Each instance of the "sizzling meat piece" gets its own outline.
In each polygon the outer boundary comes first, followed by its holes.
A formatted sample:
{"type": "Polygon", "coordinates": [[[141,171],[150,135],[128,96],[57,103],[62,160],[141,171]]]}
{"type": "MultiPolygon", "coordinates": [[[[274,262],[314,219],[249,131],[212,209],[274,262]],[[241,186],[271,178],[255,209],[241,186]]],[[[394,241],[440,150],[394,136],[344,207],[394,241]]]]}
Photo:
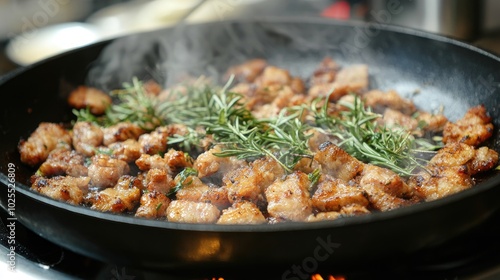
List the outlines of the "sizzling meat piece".
{"type": "Polygon", "coordinates": [[[54,199],[67,202],[71,204],[78,205],[82,203],[87,192],[90,179],[89,177],[56,176],[51,178],[40,177],[36,177],[36,176],[31,179],[33,180],[31,188],[33,190],[54,199]]]}
{"type": "Polygon", "coordinates": [[[305,221],[312,214],[313,208],[310,192],[311,182],[306,174],[298,171],[291,174],[287,175],[285,179],[279,179],[265,189],[265,196],[268,204],[267,209],[270,216],[290,221],[305,221]]]}
{"type": "Polygon", "coordinates": [[[234,169],[235,170],[229,172],[224,176],[223,181],[228,192],[229,200],[233,203],[244,200],[250,201],[259,205],[259,201],[264,201],[263,193],[267,188],[270,185],[277,179],[285,175],[285,170],[273,159],[269,157],[254,160],[250,165],[234,169]]]}
{"type": "Polygon", "coordinates": [[[98,210],[104,212],[110,212],[119,213],[136,210],[135,209],[139,202],[141,197],[141,192],[139,187],[136,186],[141,183],[135,177],[128,175],[124,175],[119,178],[119,180],[114,187],[107,188],[101,191],[91,193],[86,197],[87,203],[91,203],[91,209],[98,210]]]}
{"type": "Polygon", "coordinates": [[[27,140],[21,140],[19,144],[19,150],[22,162],[29,165],[34,166],[39,165],[47,159],[51,151],[57,147],[62,145],[63,146],[71,145],[71,136],[69,132],[59,124],[42,122],[30,136],[27,140]]]}
{"type": "Polygon", "coordinates": [[[473,186],[472,175],[489,170],[498,164],[498,153],[486,147],[476,149],[472,146],[462,143],[456,142],[447,145],[439,151],[430,161],[426,168],[431,172],[423,171],[409,179],[409,185],[413,187],[419,197],[428,201],[438,199],[467,189],[473,186]]]}
{"type": "Polygon", "coordinates": [[[74,177],[82,177],[88,175],[88,169],[85,165],[85,157],[79,153],[75,150],[71,150],[66,148],[57,148],[50,153],[46,161],[41,164],[38,170],[41,175],[47,177],[51,177],[59,175],[66,175],[74,177]]]}
{"type": "Polygon", "coordinates": [[[141,195],[140,201],[140,205],[135,214],[136,217],[151,218],[155,219],[158,218],[166,218],[166,211],[168,207],[171,200],[167,197],[164,193],[156,191],[149,191],[141,195]]]}
{"type": "Polygon", "coordinates": [[[171,222],[190,223],[216,223],[220,215],[220,210],[215,206],[209,203],[203,202],[196,202],[184,200],[175,200],[170,203],[167,209],[167,220],[171,222]]]}
{"type": "Polygon", "coordinates": [[[68,100],[69,105],[74,108],[81,109],[89,108],[89,110],[92,114],[99,115],[103,114],[105,112],[106,108],[110,106],[112,102],[111,97],[102,91],[96,88],[92,87],[83,86],[79,86],[70,93],[68,100]]]}
{"type": "Polygon", "coordinates": [[[313,206],[321,212],[339,211],[346,206],[357,205],[368,208],[369,202],[365,195],[364,190],[358,186],[349,185],[344,181],[325,175],[318,184],[317,188],[312,197],[313,206]]]}
{"type": "Polygon", "coordinates": [[[267,223],[266,219],[258,207],[254,203],[247,201],[240,201],[242,202],[237,202],[230,207],[226,209],[222,210],[222,213],[217,222],[217,224],[260,224],[267,223]]]}
{"type": "Polygon", "coordinates": [[[92,157],[92,162],[88,168],[88,176],[90,177],[92,185],[98,187],[104,188],[113,187],[118,181],[120,177],[129,173],[130,169],[129,165],[125,161],[118,159],[113,158],[108,155],[104,154],[98,154],[92,157]]]}
{"type": "Polygon", "coordinates": [[[107,146],[113,143],[118,142],[124,141],[128,139],[138,139],[140,135],[144,134],[144,130],[137,125],[127,122],[122,122],[117,124],[103,129],[104,136],[103,137],[103,145],[107,146]]]}
{"type": "Polygon", "coordinates": [[[97,149],[101,146],[103,142],[104,134],[102,128],[90,122],[76,122],[73,127],[72,142],[75,150],[80,153],[86,156],[92,156],[96,153],[97,149]]]}
{"type": "Polygon", "coordinates": [[[322,167],[324,173],[336,178],[340,179],[344,181],[348,181],[355,177],[359,173],[363,170],[364,164],[355,158],[353,157],[336,145],[330,142],[326,142],[321,144],[318,152],[314,155],[314,159],[319,162],[322,167]]]}
{"type": "Polygon", "coordinates": [[[454,123],[449,122],[445,125],[443,133],[443,143],[460,142],[470,145],[475,146],[479,145],[492,136],[494,129],[493,125],[491,122],[491,117],[487,114],[486,109],[483,105],[479,105],[468,110],[461,120],[459,120],[454,123]]]}

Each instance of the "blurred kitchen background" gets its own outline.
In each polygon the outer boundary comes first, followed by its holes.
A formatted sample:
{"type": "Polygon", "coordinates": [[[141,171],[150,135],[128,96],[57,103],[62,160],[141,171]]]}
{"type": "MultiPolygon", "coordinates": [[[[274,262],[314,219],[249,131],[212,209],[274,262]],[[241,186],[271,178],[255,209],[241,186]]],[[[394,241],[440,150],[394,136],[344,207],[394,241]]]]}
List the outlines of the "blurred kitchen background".
{"type": "Polygon", "coordinates": [[[16,68],[31,64],[42,59],[67,50],[126,34],[171,26],[179,22],[196,23],[240,18],[284,16],[301,16],[324,17],[334,20],[345,20],[366,21],[403,26],[444,35],[470,43],[500,56],[500,1],[496,0],[127,0],[0,0],[0,76],[16,68]]]}

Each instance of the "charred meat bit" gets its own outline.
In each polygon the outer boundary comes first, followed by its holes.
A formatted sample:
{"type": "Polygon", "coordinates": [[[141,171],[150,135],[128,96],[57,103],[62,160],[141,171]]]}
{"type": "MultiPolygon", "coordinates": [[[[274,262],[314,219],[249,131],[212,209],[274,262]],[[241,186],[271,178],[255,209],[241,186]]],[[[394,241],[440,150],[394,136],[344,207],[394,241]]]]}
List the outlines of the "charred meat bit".
{"type": "Polygon", "coordinates": [[[136,161],[141,155],[141,147],[137,140],[133,139],[128,139],[121,142],[115,142],[109,145],[107,148],[102,150],[108,150],[112,157],[117,159],[122,160],[128,163],[132,163],[136,161]]]}
{"type": "Polygon", "coordinates": [[[334,81],[337,73],[340,67],[331,57],[325,57],[314,71],[311,80],[311,85],[324,84],[330,83],[334,81]]]}
{"type": "Polygon", "coordinates": [[[159,218],[166,218],[166,211],[170,203],[170,199],[164,194],[160,192],[154,191],[148,191],[141,195],[140,201],[140,205],[135,214],[136,217],[150,218],[154,219],[159,218]]]}
{"type": "Polygon", "coordinates": [[[91,113],[97,115],[101,115],[105,112],[106,108],[110,106],[112,102],[111,97],[102,91],[96,88],[92,87],[83,86],[79,86],[71,92],[68,98],[68,102],[70,106],[74,108],[79,109],[89,108],[91,113]]]}
{"type": "Polygon", "coordinates": [[[137,178],[129,175],[125,175],[120,177],[117,183],[114,187],[105,189],[94,194],[86,200],[92,204],[91,209],[98,210],[104,212],[109,212],[120,213],[128,211],[133,211],[136,207],[140,200],[141,194],[141,190],[135,185],[139,184],[137,178]]]}
{"type": "Polygon", "coordinates": [[[312,214],[313,208],[309,190],[311,183],[308,178],[307,174],[297,171],[289,175],[287,175],[285,179],[278,179],[265,190],[265,196],[268,203],[267,210],[269,215],[291,221],[304,221],[312,214]]]}
{"type": "Polygon", "coordinates": [[[162,169],[167,170],[170,174],[170,168],[168,164],[168,160],[158,154],[154,155],[145,154],[141,154],[140,158],[138,158],[135,162],[139,169],[143,171],[146,171],[154,168],[155,169],[162,169]]]}
{"type": "Polygon", "coordinates": [[[455,122],[449,122],[444,126],[443,137],[443,143],[460,142],[470,145],[475,146],[479,145],[488,139],[493,135],[494,126],[491,122],[491,118],[487,113],[484,105],[480,105],[472,108],[467,111],[463,118],[455,122]]]}
{"type": "Polygon", "coordinates": [[[440,166],[436,166],[431,169],[431,173],[425,172],[421,172],[417,175],[413,176],[409,179],[408,184],[413,187],[417,196],[427,201],[431,201],[451,195],[470,188],[473,183],[469,174],[468,174],[466,166],[452,166],[446,167],[440,166]]]}
{"type": "Polygon", "coordinates": [[[64,126],[53,123],[41,122],[37,128],[29,137],[27,140],[21,140],[19,144],[19,150],[22,162],[31,166],[35,166],[40,164],[47,159],[51,151],[60,146],[66,146],[71,145],[71,136],[69,132],[62,127],[64,126]]]}
{"type": "Polygon", "coordinates": [[[408,186],[404,180],[391,170],[379,167],[371,164],[367,164],[360,175],[359,185],[365,192],[372,207],[381,211],[389,211],[404,206],[410,205],[414,203],[414,200],[412,200],[413,192],[412,188],[408,186]]]}
{"type": "Polygon", "coordinates": [[[130,169],[129,165],[125,161],[118,159],[113,158],[108,155],[102,154],[97,154],[91,158],[92,162],[88,168],[88,175],[91,179],[91,184],[94,186],[104,188],[113,187],[118,181],[120,177],[129,173],[130,169]]]}
{"type": "Polygon", "coordinates": [[[275,160],[269,157],[261,158],[254,161],[248,166],[242,167],[229,172],[224,176],[223,181],[228,192],[229,200],[233,203],[243,200],[251,201],[257,204],[260,200],[264,200],[262,196],[265,189],[277,179],[282,177],[285,175],[285,171],[281,165],[275,160]]]}
{"type": "MultiPolygon", "coordinates": [[[[220,209],[224,209],[231,205],[226,188],[204,183],[196,176],[188,176],[184,182],[184,187],[176,192],[176,199],[181,200],[185,200],[197,202],[206,202],[212,204],[220,209]]],[[[176,183],[180,180],[176,177],[176,183]]]]}
{"type": "Polygon", "coordinates": [[[85,157],[81,154],[74,150],[70,150],[63,148],[59,148],[52,151],[49,155],[46,161],[41,164],[38,170],[41,174],[46,177],[50,177],[60,175],[68,175],[74,177],[88,176],[88,169],[85,165],[85,157]]]}
{"type": "Polygon", "coordinates": [[[498,164],[498,153],[486,147],[476,149],[472,146],[463,143],[455,142],[447,145],[439,151],[429,162],[427,166],[430,172],[423,171],[409,179],[409,185],[415,189],[418,196],[428,201],[438,199],[461,191],[469,188],[473,186],[472,175],[489,170],[498,164]]]}
{"type": "Polygon", "coordinates": [[[183,169],[187,167],[192,167],[193,165],[193,159],[188,155],[190,154],[185,153],[182,151],[178,151],[173,149],[169,149],[164,155],[163,157],[170,168],[170,169],[174,171],[183,169]]]}
{"type": "Polygon", "coordinates": [[[87,193],[89,184],[90,178],[86,177],[57,176],[52,178],[36,177],[32,184],[31,189],[46,196],[50,197],[54,199],[67,202],[71,204],[78,205],[82,203],[85,195],[87,193]]]}
{"type": "Polygon", "coordinates": [[[172,177],[166,169],[153,168],[148,170],[145,177],[144,186],[150,191],[156,191],[164,193],[168,193],[175,185],[175,183],[172,177]]]}
{"type": "Polygon", "coordinates": [[[329,96],[329,101],[336,101],[347,94],[352,93],[361,94],[367,90],[369,81],[368,76],[368,69],[366,65],[350,65],[339,70],[334,81],[329,83],[316,84],[309,88],[308,94],[311,98],[324,97],[329,96]]]}
{"type": "Polygon", "coordinates": [[[144,130],[137,125],[127,122],[123,122],[103,129],[104,134],[103,139],[103,145],[107,146],[113,143],[118,142],[124,141],[128,139],[133,139],[137,140],[140,135],[144,133],[144,130]]]}
{"type": "Polygon", "coordinates": [[[141,152],[147,154],[156,154],[164,152],[167,150],[167,145],[169,130],[167,127],[158,127],[152,132],[140,135],[138,140],[141,147],[141,152]]]}
{"type": "Polygon", "coordinates": [[[367,207],[369,203],[364,194],[363,190],[356,186],[351,186],[339,179],[332,178],[328,176],[323,177],[318,184],[317,188],[312,197],[313,206],[320,211],[325,212],[334,211],[338,211],[345,206],[352,205],[359,205],[365,207],[367,207]]]}
{"type": "Polygon", "coordinates": [[[353,157],[336,145],[330,142],[326,142],[321,144],[318,152],[314,155],[314,159],[319,162],[323,169],[324,174],[327,174],[335,178],[342,179],[340,180],[348,181],[353,178],[359,173],[363,170],[363,163],[353,157]]]}
{"type": "Polygon", "coordinates": [[[93,156],[96,152],[97,148],[102,145],[103,141],[104,134],[102,128],[90,122],[76,122],[73,127],[73,132],[72,136],[73,146],[75,150],[82,154],[86,156],[93,156]]]}

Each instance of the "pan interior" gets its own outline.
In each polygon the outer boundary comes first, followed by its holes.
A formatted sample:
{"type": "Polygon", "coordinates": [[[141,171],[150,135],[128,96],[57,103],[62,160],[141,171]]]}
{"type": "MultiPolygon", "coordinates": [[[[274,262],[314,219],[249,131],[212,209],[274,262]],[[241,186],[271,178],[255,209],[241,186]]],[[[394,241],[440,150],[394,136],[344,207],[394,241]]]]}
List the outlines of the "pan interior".
{"type": "MultiPolygon", "coordinates": [[[[307,77],[325,56],[330,56],[342,65],[368,64],[370,76],[370,88],[385,90],[394,89],[404,96],[413,99],[417,106],[428,111],[443,109],[446,116],[453,120],[459,119],[469,107],[484,103],[493,118],[495,126],[500,125],[498,89],[492,81],[500,80],[500,62],[498,58],[480,50],[450,39],[403,29],[382,26],[378,29],[360,24],[338,23],[327,20],[259,20],[255,21],[228,21],[197,25],[184,25],[173,28],[128,36],[82,48],[35,64],[0,80],[0,91],[7,105],[1,118],[0,129],[4,137],[0,138],[2,182],[6,183],[7,165],[12,162],[16,167],[16,177],[20,189],[28,192],[29,178],[36,171],[20,163],[17,148],[19,140],[27,137],[41,121],[63,122],[68,123],[74,118],[65,101],[68,94],[76,85],[85,84],[108,90],[116,88],[136,77],[143,79],[154,78],[165,86],[176,84],[187,74],[194,76],[204,75],[223,83],[223,73],[229,66],[243,62],[250,58],[265,58],[270,63],[290,70],[292,75],[307,77]]],[[[402,209],[389,213],[352,219],[353,223],[366,222],[393,215],[403,215],[413,210],[402,209]]],[[[85,209],[82,213],[106,219],[131,222],[134,218],[98,213],[85,209]]],[[[78,213],[79,208],[43,198],[44,202],[78,213]]],[[[220,227],[192,225],[175,225],[175,227],[203,230],[220,230],[220,227]]],[[[490,178],[485,178],[484,188],[489,188],[499,183],[499,177],[492,173],[490,178]]],[[[499,151],[500,143],[497,130],[489,146],[499,151]]],[[[451,198],[425,206],[417,205],[421,209],[436,207],[457,198],[451,198]]],[[[154,221],[140,221],[149,226],[166,226],[154,221]]],[[[304,225],[283,225],[283,229],[300,228],[304,225]]],[[[459,195],[470,196],[479,189],[459,195]]],[[[267,230],[267,226],[258,226],[256,230],[267,230]]],[[[233,227],[240,231],[249,227],[233,227]]],[[[339,225],[345,222],[333,222],[339,225]]],[[[29,194],[35,198],[39,195],[29,194]]]]}

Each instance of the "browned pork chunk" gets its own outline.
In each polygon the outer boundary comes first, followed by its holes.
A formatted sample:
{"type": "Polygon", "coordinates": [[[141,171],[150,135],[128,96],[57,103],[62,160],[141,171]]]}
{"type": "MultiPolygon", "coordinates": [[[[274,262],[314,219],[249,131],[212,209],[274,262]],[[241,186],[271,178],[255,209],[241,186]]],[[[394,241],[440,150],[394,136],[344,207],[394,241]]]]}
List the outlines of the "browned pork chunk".
{"type": "Polygon", "coordinates": [[[288,70],[271,65],[268,65],[264,70],[262,74],[256,78],[255,82],[259,88],[263,88],[267,87],[271,85],[289,85],[292,80],[292,76],[288,70]]]}
{"type": "Polygon", "coordinates": [[[132,163],[138,159],[141,155],[141,146],[137,140],[133,139],[128,139],[121,142],[115,142],[109,145],[107,149],[101,148],[103,151],[108,151],[113,157],[117,159],[122,160],[128,163],[132,163]]]}
{"type": "Polygon", "coordinates": [[[167,145],[169,130],[167,127],[162,126],[157,128],[152,132],[140,135],[138,140],[141,147],[141,152],[147,154],[156,154],[164,152],[167,150],[167,145]]]}
{"type": "Polygon", "coordinates": [[[221,157],[214,155],[221,152],[222,152],[222,147],[218,145],[211,149],[199,155],[196,159],[193,165],[194,169],[198,170],[198,176],[201,178],[210,176],[214,176],[222,178],[222,176],[231,170],[246,165],[246,160],[240,160],[235,157],[221,157]]]}
{"type": "Polygon", "coordinates": [[[158,154],[154,155],[145,154],[141,154],[140,158],[138,158],[135,162],[139,169],[143,171],[146,171],[150,169],[162,169],[166,170],[170,172],[170,168],[168,162],[168,160],[158,154]]]}
{"type": "Polygon", "coordinates": [[[418,196],[428,201],[438,199],[467,189],[473,186],[472,175],[489,170],[498,164],[498,153],[486,147],[476,149],[472,146],[463,143],[455,142],[447,145],[443,148],[432,158],[427,166],[428,171],[423,171],[409,179],[408,184],[414,188],[418,196]]]}
{"type": "Polygon", "coordinates": [[[38,170],[41,176],[48,177],[60,175],[68,175],[74,177],[87,176],[88,172],[88,169],[85,165],[85,157],[81,154],[74,150],[70,150],[65,148],[57,148],[50,153],[46,161],[41,164],[38,170]]]}
{"type": "Polygon", "coordinates": [[[241,64],[230,67],[225,74],[225,79],[229,79],[233,74],[236,81],[245,82],[253,82],[263,71],[266,68],[267,64],[266,60],[262,59],[251,59],[241,64]]]}
{"type": "MultiPolygon", "coordinates": [[[[183,183],[184,187],[176,192],[176,199],[181,200],[185,200],[197,202],[205,202],[210,203],[219,208],[220,209],[228,208],[231,204],[228,198],[227,188],[223,187],[219,187],[214,185],[208,185],[202,182],[198,177],[194,176],[188,176],[183,183]]],[[[175,181],[177,184],[180,179],[176,177],[175,181]]]]}
{"type": "Polygon", "coordinates": [[[102,91],[98,89],[93,87],[83,86],[79,86],[71,92],[68,98],[68,102],[71,107],[79,109],[88,108],[91,113],[96,115],[100,115],[104,113],[107,107],[109,107],[112,102],[111,97],[102,91]]]}
{"type": "Polygon", "coordinates": [[[433,114],[426,112],[420,110],[416,115],[416,120],[420,123],[418,124],[423,124],[422,129],[426,132],[442,132],[448,120],[443,114],[433,114]]]}
{"type": "Polygon", "coordinates": [[[329,101],[336,101],[350,92],[360,94],[367,90],[369,82],[368,67],[365,65],[352,65],[341,68],[336,74],[334,82],[317,84],[310,87],[307,94],[312,98],[325,97],[329,96],[329,101]]]}
{"type": "Polygon", "coordinates": [[[330,142],[325,142],[320,145],[319,150],[314,156],[314,158],[322,167],[323,173],[342,180],[344,181],[348,181],[352,179],[363,170],[364,164],[355,158],[353,157],[336,145],[330,142]]]}
{"type": "Polygon", "coordinates": [[[462,118],[454,123],[449,122],[445,125],[443,133],[443,143],[460,142],[470,145],[475,146],[479,145],[491,137],[493,133],[494,127],[484,105],[481,105],[470,108],[462,118]]]}
{"type": "Polygon", "coordinates": [[[19,150],[22,162],[29,165],[34,166],[38,165],[45,161],[49,155],[50,152],[59,146],[66,146],[71,145],[71,134],[60,125],[55,123],[41,122],[37,128],[29,137],[27,140],[21,140],[19,144],[19,150]]]}
{"type": "Polygon", "coordinates": [[[164,194],[160,192],[156,191],[147,191],[141,196],[140,201],[140,205],[135,214],[136,217],[153,218],[153,219],[158,218],[166,218],[166,211],[170,203],[170,199],[164,194]]]}
{"type": "Polygon", "coordinates": [[[308,175],[299,171],[294,172],[294,173],[287,175],[285,179],[278,179],[265,190],[265,196],[268,203],[267,210],[270,216],[290,221],[304,221],[311,215],[313,210],[312,203],[309,191],[311,184],[309,180],[308,175]]]}
{"type": "Polygon", "coordinates": [[[193,165],[193,159],[188,155],[190,154],[185,153],[182,151],[178,151],[173,149],[169,149],[164,155],[163,157],[166,161],[167,164],[173,172],[174,171],[181,170],[187,167],[192,167],[193,165]]]}
{"type": "Polygon", "coordinates": [[[145,177],[143,184],[149,191],[157,191],[163,193],[169,193],[170,191],[175,185],[174,179],[172,177],[169,173],[167,169],[159,168],[152,168],[147,171],[145,177]]]}
{"type": "Polygon", "coordinates": [[[413,191],[400,176],[391,170],[370,164],[366,164],[360,176],[359,183],[360,187],[365,191],[372,207],[381,211],[386,211],[409,205],[415,202],[411,199],[413,195],[413,191]]]}
{"type": "Polygon", "coordinates": [[[96,152],[97,148],[102,145],[103,141],[104,134],[102,128],[90,122],[76,122],[73,128],[72,140],[74,149],[80,153],[86,156],[93,156],[96,152]]]}
{"type": "Polygon", "coordinates": [[[88,175],[91,179],[91,184],[94,186],[104,188],[113,187],[118,181],[120,177],[129,173],[130,169],[129,165],[125,161],[118,159],[113,158],[108,155],[104,154],[97,154],[91,158],[92,162],[88,169],[88,175]]]}
{"type": "Polygon", "coordinates": [[[325,57],[314,71],[312,76],[311,79],[311,85],[324,84],[330,83],[334,81],[337,73],[340,67],[331,57],[325,57]]]}
{"type": "Polygon", "coordinates": [[[98,210],[104,212],[110,212],[119,213],[134,210],[139,202],[141,197],[141,192],[137,185],[141,185],[137,178],[129,175],[122,175],[114,187],[108,188],[105,189],[96,193],[91,193],[86,199],[87,203],[92,203],[91,209],[98,210]]]}
{"type": "Polygon", "coordinates": [[[107,146],[113,143],[118,142],[124,141],[129,139],[133,139],[137,140],[140,135],[144,133],[144,130],[137,125],[132,123],[126,122],[122,122],[103,129],[104,134],[103,139],[103,145],[107,146]]]}
{"type": "Polygon", "coordinates": [[[369,202],[365,196],[363,190],[357,186],[350,186],[340,179],[332,178],[329,176],[323,176],[318,183],[317,188],[312,197],[313,206],[321,212],[339,211],[344,207],[352,205],[358,205],[366,208],[369,204],[369,202]]]}
{"type": "Polygon", "coordinates": [[[399,111],[387,108],[384,112],[381,120],[382,124],[389,128],[396,129],[403,129],[409,132],[415,131],[418,127],[419,124],[417,120],[408,115],[406,115],[399,111]]]}
{"type": "Polygon", "coordinates": [[[401,112],[402,114],[410,116],[418,110],[412,101],[404,98],[397,93],[396,91],[392,90],[385,92],[378,90],[372,90],[367,92],[362,96],[365,106],[372,108],[373,112],[382,113],[388,108],[401,112]]]}
{"type": "Polygon", "coordinates": [[[268,222],[258,207],[254,203],[247,201],[242,201],[236,203],[230,207],[226,209],[222,210],[222,213],[217,222],[217,224],[262,224],[268,222]]]}
{"type": "Polygon", "coordinates": [[[270,157],[264,157],[254,161],[247,166],[232,170],[225,175],[223,181],[228,192],[229,200],[233,203],[243,200],[247,200],[257,204],[264,199],[262,195],[265,189],[277,179],[282,177],[285,173],[285,171],[281,165],[275,160],[270,157]]]}
{"type": "Polygon", "coordinates": [[[201,202],[196,202],[184,200],[175,200],[170,203],[167,209],[167,220],[171,222],[192,223],[204,223],[202,224],[216,223],[220,215],[220,210],[215,206],[209,203],[201,202]]]}
{"type": "Polygon", "coordinates": [[[67,202],[71,204],[77,205],[83,202],[84,197],[88,190],[90,178],[86,177],[57,176],[52,178],[38,177],[33,177],[31,189],[46,196],[50,197],[54,199],[67,202]]]}

